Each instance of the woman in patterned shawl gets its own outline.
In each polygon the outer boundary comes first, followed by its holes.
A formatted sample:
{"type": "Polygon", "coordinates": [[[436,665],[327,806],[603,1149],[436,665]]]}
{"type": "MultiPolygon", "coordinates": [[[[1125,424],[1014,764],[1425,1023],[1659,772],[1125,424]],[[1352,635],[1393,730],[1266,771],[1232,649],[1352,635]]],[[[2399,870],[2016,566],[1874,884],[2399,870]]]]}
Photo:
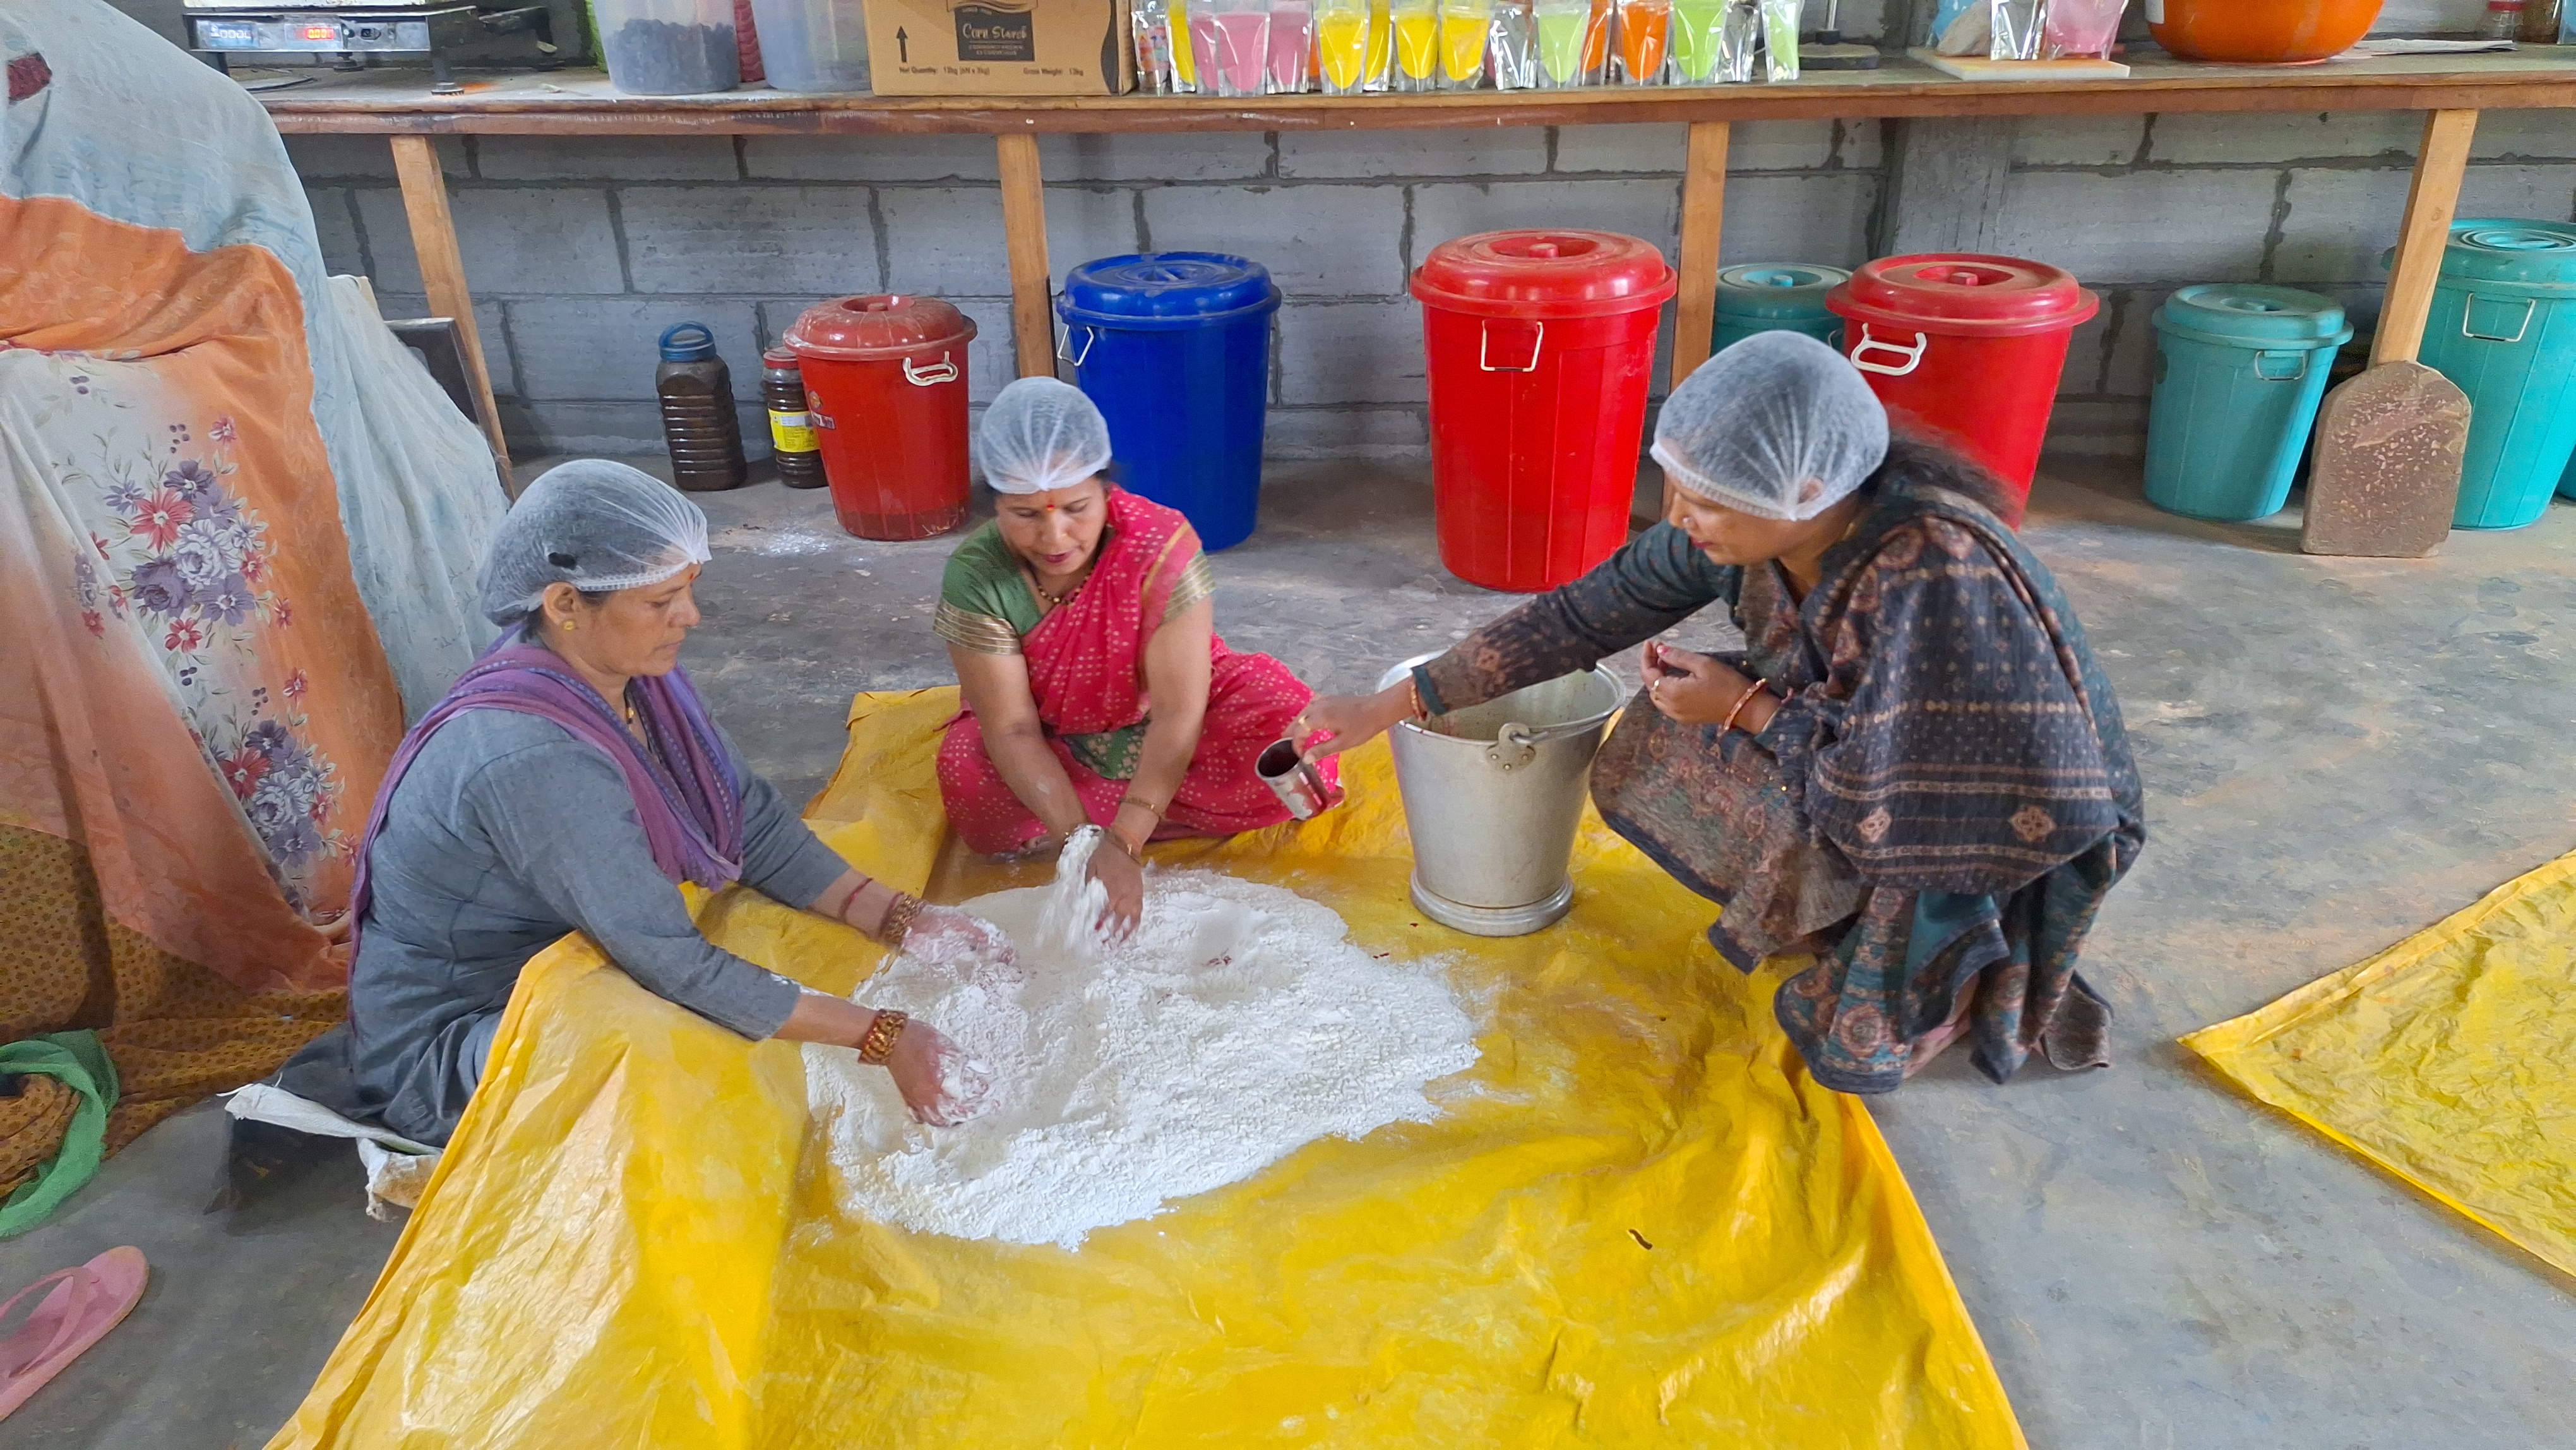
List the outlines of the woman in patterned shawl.
{"type": "Polygon", "coordinates": [[[1648,641],[1711,605],[1723,605],[1747,648],[1713,657],[1647,642],[1642,705],[1627,710],[1593,766],[1592,794],[1607,824],[1724,912],[1708,936],[1727,960],[1748,971],[1766,956],[1813,956],[1776,994],[1775,1013],[1819,1081],[1844,1092],[1889,1091],[1963,1033],[1988,1077],[2003,1082],[2036,1050],[2062,1070],[2107,1063],[2108,1006],[2073,970],[2096,907],[2144,846],[2142,798],[2113,694],[2055,580],[1999,520],[1987,477],[1948,449],[1889,435],[1883,408],[1848,363],[1811,338],[1773,331],[1731,346],[1676,389],[1659,418],[1653,454],[1676,487],[1670,516],[1584,578],[1502,617],[1376,697],[1318,699],[1303,717],[1322,751],[1348,748],[1409,715],[1466,708],[1648,641]]]}
{"type": "Polygon", "coordinates": [[[938,777],[949,819],[969,848],[995,856],[1048,848],[1087,822],[1107,827],[1107,848],[1093,853],[1092,873],[1108,890],[1111,916],[1132,923],[1141,902],[1140,851],[1154,837],[1231,834],[1284,822],[1290,814],[1253,773],[1253,757],[1284,734],[1313,692],[1274,658],[1234,653],[1212,632],[1212,577],[1195,533],[1181,513],[1119,489],[1099,476],[1112,457],[1105,419],[1078,388],[1044,378],[1017,380],[999,394],[979,427],[980,460],[999,501],[998,517],[961,543],[948,562],[934,628],[949,643],[965,706],[938,752],[938,777]]]}

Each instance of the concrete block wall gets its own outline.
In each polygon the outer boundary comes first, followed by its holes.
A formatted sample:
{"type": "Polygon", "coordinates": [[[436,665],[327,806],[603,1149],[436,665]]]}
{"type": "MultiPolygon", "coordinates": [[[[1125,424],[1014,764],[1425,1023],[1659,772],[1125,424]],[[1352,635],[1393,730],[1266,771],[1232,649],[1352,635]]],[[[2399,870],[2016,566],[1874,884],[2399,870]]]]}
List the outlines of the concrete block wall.
{"type": "MultiPolygon", "coordinates": [[[[2378,259],[2395,241],[2422,127],[2417,113],[2367,113],[2031,118],[2018,128],[1998,248],[2064,265],[2103,296],[2102,314],[2078,331],[2062,383],[2052,445],[2064,450],[2125,456],[2141,449],[2155,362],[2152,314],[2177,287],[2201,281],[2262,281],[2318,292],[2342,301],[2365,336],[2375,322],[2385,278],[2378,259]]],[[[2563,111],[2495,111],[2482,115],[2458,215],[2576,220],[2576,115],[2563,111]]]]}
{"type": "MultiPolygon", "coordinates": [[[[735,371],[749,439],[766,446],[754,399],[756,360],[812,301],[849,292],[907,290],[946,296],[979,324],[969,366],[978,405],[1012,375],[1013,349],[993,142],[970,136],[825,138],[443,138],[440,144],[496,392],[514,445],[532,451],[653,452],[660,444],[651,386],[656,335],[675,321],[706,322],[735,371]]],[[[1404,280],[1440,240],[1492,227],[1582,225],[1630,232],[1675,252],[1685,129],[1674,124],[1475,131],[1052,137],[1041,140],[1054,268],[1135,250],[1197,248],[1243,252],[1269,265],[1287,296],[1275,334],[1269,450],[1281,457],[1408,459],[1427,448],[1419,313],[1404,280]]],[[[2198,281],[2263,280],[2328,292],[2369,322],[2378,304],[2377,254],[2395,238],[2419,123],[2409,114],[2036,117],[2019,122],[1990,246],[2066,266],[2105,297],[2102,315],[2078,333],[2063,382],[2053,447],[2119,455],[2141,447],[2154,358],[2149,315],[2175,287],[2198,281]]],[[[1902,123],[1824,120],[1740,125],[1733,136],[1724,251],[1726,262],[1793,260],[1849,266],[1888,247],[1902,123]]],[[[371,276],[390,315],[426,309],[386,145],[375,137],[289,137],[331,266],[371,276]]],[[[2563,112],[2491,112],[2482,119],[2463,215],[2576,216],[2576,119],[2563,112]]],[[[2382,32],[2468,29],[2479,0],[2393,0],[2382,32]]],[[[1929,0],[1851,0],[1841,13],[1852,35],[1902,29],[1929,0]]]]}
{"type": "MultiPolygon", "coordinates": [[[[747,404],[756,360],[812,301],[849,292],[903,290],[945,296],[978,322],[970,370],[977,404],[1011,377],[1013,351],[994,146],[988,137],[447,138],[440,141],[464,258],[507,427],[517,446],[546,451],[651,451],[660,438],[651,393],[655,337],[673,322],[699,320],[713,329],[747,404]]],[[[1054,137],[1042,139],[1051,255],[1058,274],[1085,260],[1147,249],[1239,251],[1266,264],[1287,296],[1275,334],[1270,449],[1283,457],[1416,456],[1427,446],[1419,314],[1405,280],[1435,244],[1461,234],[1508,226],[1585,226],[1624,231],[1676,250],[1684,129],[1673,125],[1452,132],[1054,137]]],[[[1770,122],[1737,129],[1728,194],[1727,259],[1854,263],[1865,256],[1881,173],[1880,123],[1770,122]]],[[[372,137],[290,137],[288,146],[307,185],[329,265],[371,276],[390,315],[426,307],[387,147],[372,137]]]]}

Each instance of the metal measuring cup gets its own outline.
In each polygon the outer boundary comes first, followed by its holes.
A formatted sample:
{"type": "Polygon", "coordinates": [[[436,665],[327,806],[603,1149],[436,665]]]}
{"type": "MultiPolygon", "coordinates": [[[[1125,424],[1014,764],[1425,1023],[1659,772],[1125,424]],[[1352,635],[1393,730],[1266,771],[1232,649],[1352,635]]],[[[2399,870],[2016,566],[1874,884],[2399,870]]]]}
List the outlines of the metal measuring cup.
{"type": "Polygon", "coordinates": [[[1317,764],[1305,759],[1293,737],[1279,739],[1263,749],[1255,760],[1255,774],[1270,788],[1297,820],[1311,819],[1343,798],[1339,788],[1326,781],[1317,764]]]}

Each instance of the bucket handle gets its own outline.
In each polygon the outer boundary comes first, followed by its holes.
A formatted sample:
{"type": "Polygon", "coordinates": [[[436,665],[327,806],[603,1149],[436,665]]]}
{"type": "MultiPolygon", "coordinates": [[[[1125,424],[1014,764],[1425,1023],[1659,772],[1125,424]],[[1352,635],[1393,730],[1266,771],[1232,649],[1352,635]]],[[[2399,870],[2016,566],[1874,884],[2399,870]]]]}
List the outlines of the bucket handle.
{"type": "Polygon", "coordinates": [[[1910,349],[1901,344],[1875,338],[1865,321],[1861,326],[1861,339],[1851,347],[1848,357],[1852,365],[1861,371],[1899,377],[1912,373],[1919,367],[1928,349],[1928,335],[1919,331],[1914,334],[1915,341],[1910,349]],[[1865,354],[1873,351],[1889,353],[1906,359],[1901,367],[1865,360],[1865,354]]]}
{"type": "Polygon", "coordinates": [[[1086,326],[1078,329],[1083,335],[1083,346],[1079,355],[1068,356],[1064,350],[1071,342],[1076,328],[1068,325],[1056,353],[1057,358],[1080,369],[1098,339],[1098,329],[1086,326]]]}
{"type": "Polygon", "coordinates": [[[918,368],[910,358],[904,359],[902,365],[904,377],[908,383],[918,386],[933,386],[954,381],[960,376],[960,370],[948,354],[944,352],[939,362],[918,368]]]}
{"type": "Polygon", "coordinates": [[[2259,379],[2269,381],[2301,381],[2305,379],[2312,353],[2306,350],[2261,350],[2254,355],[2254,371],[2259,379]],[[2291,371],[2277,372],[2270,369],[2285,361],[2291,365],[2291,371]]]}
{"type": "Polygon", "coordinates": [[[2470,320],[2479,301],[2477,294],[2470,293],[2463,308],[2461,323],[2461,333],[2466,338],[2510,344],[2517,344],[2523,340],[2536,309],[2536,298],[2496,299],[2501,301],[2520,300],[2524,308],[2520,321],[2510,337],[2474,330],[2470,320]]]}
{"type": "Polygon", "coordinates": [[[1486,748],[1485,759],[1490,766],[1507,773],[1530,764],[1536,758],[1538,733],[1519,721],[1503,724],[1497,734],[1497,740],[1486,748]]]}
{"type": "Polygon", "coordinates": [[[1490,336],[1492,319],[1486,319],[1480,329],[1479,368],[1483,372],[1522,373],[1536,372],[1544,344],[1545,322],[1541,320],[1533,323],[1536,330],[1532,339],[1528,362],[1522,366],[1499,366],[1490,361],[1490,336]]]}

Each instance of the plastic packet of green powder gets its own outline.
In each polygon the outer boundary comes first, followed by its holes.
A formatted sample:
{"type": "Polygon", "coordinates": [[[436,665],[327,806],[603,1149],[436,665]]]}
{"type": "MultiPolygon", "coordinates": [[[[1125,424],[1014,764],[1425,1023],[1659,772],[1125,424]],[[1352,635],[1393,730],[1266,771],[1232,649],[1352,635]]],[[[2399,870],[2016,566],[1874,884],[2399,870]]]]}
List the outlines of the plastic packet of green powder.
{"type": "Polygon", "coordinates": [[[1766,82],[1796,81],[1799,77],[1799,36],[1803,0],[1760,0],[1766,82]]]}

